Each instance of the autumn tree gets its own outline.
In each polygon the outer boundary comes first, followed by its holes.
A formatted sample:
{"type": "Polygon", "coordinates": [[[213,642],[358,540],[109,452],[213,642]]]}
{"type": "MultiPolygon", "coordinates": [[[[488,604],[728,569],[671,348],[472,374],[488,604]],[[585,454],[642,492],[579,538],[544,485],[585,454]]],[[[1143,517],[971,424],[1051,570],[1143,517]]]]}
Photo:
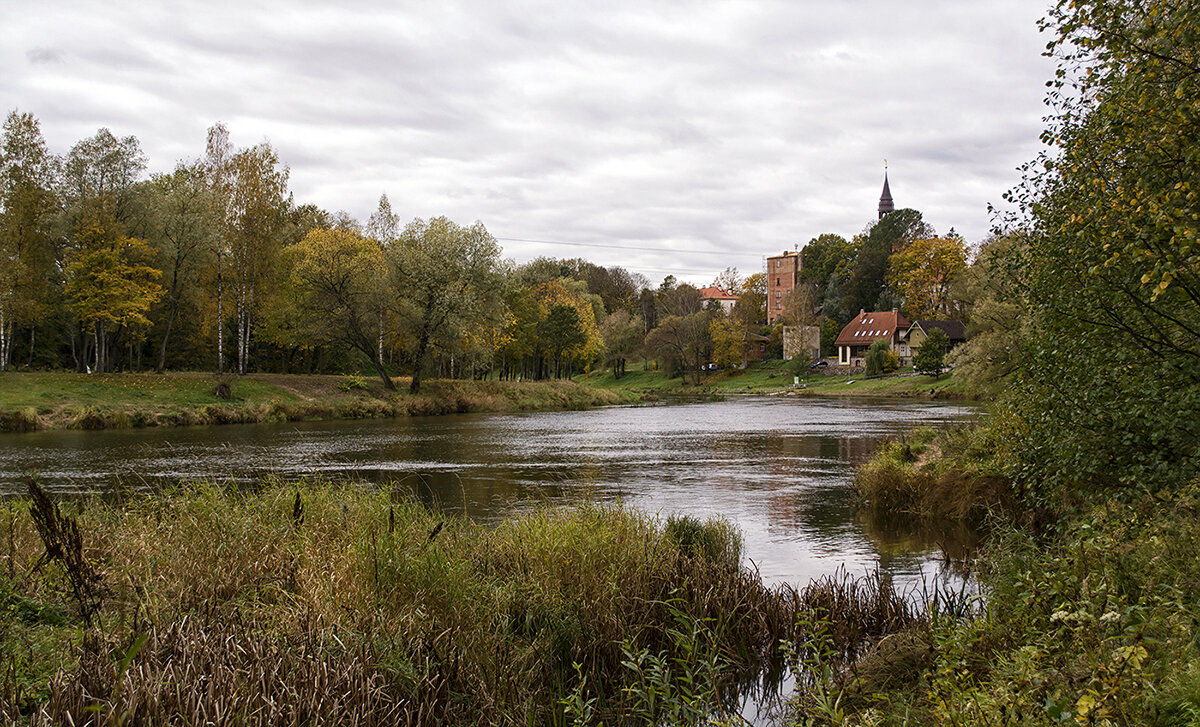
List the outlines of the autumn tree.
{"type": "Polygon", "coordinates": [[[760,272],[748,276],[743,280],[739,293],[739,297],[733,308],[733,316],[744,326],[753,326],[763,324],[766,318],[767,292],[767,283],[766,276],[760,272]]]}
{"type": "Polygon", "coordinates": [[[744,358],[745,345],[748,331],[747,326],[732,316],[717,315],[712,317],[709,326],[709,332],[712,348],[712,362],[724,369],[732,369],[745,363],[744,358]]]}
{"type": "Polygon", "coordinates": [[[79,245],[68,267],[66,293],[74,317],[92,337],[92,371],[100,373],[110,370],[112,362],[110,342],[114,333],[124,331],[134,335],[142,334],[151,323],[145,314],[163,293],[157,282],[162,272],[151,265],[153,251],[144,240],[127,237],[116,231],[120,227],[111,219],[84,220],[83,228],[78,235],[79,245]]]}
{"type": "Polygon", "coordinates": [[[943,319],[952,317],[951,304],[951,292],[954,281],[966,270],[967,252],[963,239],[956,236],[922,238],[914,241],[890,257],[886,278],[887,285],[900,296],[903,302],[902,308],[910,319],[943,319]]]}
{"type": "Polygon", "coordinates": [[[387,273],[383,250],[377,242],[346,230],[313,230],[285,253],[289,269],[289,288],[297,298],[298,308],[312,335],[320,341],[343,343],[368,357],[387,390],[394,390],[395,386],[385,369],[377,344],[377,323],[387,303],[387,273]]]}
{"type": "Polygon", "coordinates": [[[280,163],[276,153],[268,144],[263,143],[236,153],[229,159],[228,170],[229,200],[228,207],[229,259],[235,311],[237,343],[237,373],[246,374],[253,323],[261,301],[276,271],[281,245],[287,191],[288,169],[280,163]]]}
{"type": "Polygon", "coordinates": [[[394,296],[412,344],[413,360],[412,392],[417,394],[431,342],[454,337],[460,327],[469,326],[491,306],[499,306],[501,290],[498,265],[500,249],[495,239],[479,221],[468,227],[459,226],[443,216],[426,221],[417,219],[407,225],[397,241],[388,248],[390,275],[389,293],[394,296]]]}
{"type": "Polygon", "coordinates": [[[886,276],[889,258],[904,249],[915,240],[933,236],[933,229],[925,223],[920,212],[912,209],[899,209],[887,214],[882,218],[871,223],[861,236],[855,240],[856,257],[848,278],[841,287],[842,301],[841,310],[851,315],[861,309],[869,310],[884,309],[880,302],[886,291],[886,276]]]}
{"type": "MultiPolygon", "coordinates": [[[[52,286],[58,276],[51,239],[51,225],[57,202],[52,183],[57,161],[47,150],[37,119],[31,114],[13,111],[6,118],[0,140],[0,372],[9,369],[15,327],[29,325],[32,338],[35,324],[49,311],[52,286]]],[[[31,339],[30,354],[32,358],[33,347],[31,339]]]]}
{"type": "Polygon", "coordinates": [[[983,242],[974,260],[954,284],[954,296],[965,306],[968,339],[949,353],[947,361],[955,366],[955,377],[977,388],[991,387],[1015,373],[1023,360],[1022,345],[1030,336],[1028,308],[1017,273],[1017,264],[1025,255],[1026,235],[1015,233],[991,237],[983,242]]]}

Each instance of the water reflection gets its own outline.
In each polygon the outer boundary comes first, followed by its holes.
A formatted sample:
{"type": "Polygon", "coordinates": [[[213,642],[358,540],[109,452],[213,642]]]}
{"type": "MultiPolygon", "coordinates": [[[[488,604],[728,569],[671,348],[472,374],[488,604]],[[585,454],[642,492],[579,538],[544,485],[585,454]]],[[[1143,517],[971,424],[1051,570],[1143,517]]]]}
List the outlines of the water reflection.
{"type": "Polygon", "coordinates": [[[902,579],[915,579],[942,560],[942,549],[958,547],[960,533],[924,534],[909,523],[874,523],[855,514],[848,486],[854,465],[864,459],[883,438],[922,424],[943,426],[976,416],[971,407],[929,402],[895,403],[749,398],[728,401],[546,413],[471,415],[409,419],[90,432],[50,432],[0,435],[0,494],[23,491],[22,476],[36,472],[47,489],[61,493],[101,492],[152,487],[182,479],[212,478],[245,482],[271,475],[289,479],[312,475],[397,483],[429,505],[490,521],[507,516],[515,510],[589,500],[624,503],[655,514],[725,515],[744,532],[747,554],[767,582],[803,582],[845,567],[854,574],[878,567],[902,579]]]}

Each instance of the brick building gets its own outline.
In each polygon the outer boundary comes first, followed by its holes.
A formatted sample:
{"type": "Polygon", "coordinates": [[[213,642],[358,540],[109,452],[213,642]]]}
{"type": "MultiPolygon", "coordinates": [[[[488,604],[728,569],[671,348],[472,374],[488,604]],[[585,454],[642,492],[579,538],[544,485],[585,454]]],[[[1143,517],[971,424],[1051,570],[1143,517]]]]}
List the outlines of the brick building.
{"type": "Polygon", "coordinates": [[[787,251],[780,255],[767,258],[767,323],[772,326],[783,310],[784,304],[789,294],[796,288],[800,281],[799,275],[803,267],[803,260],[799,252],[787,251]]]}

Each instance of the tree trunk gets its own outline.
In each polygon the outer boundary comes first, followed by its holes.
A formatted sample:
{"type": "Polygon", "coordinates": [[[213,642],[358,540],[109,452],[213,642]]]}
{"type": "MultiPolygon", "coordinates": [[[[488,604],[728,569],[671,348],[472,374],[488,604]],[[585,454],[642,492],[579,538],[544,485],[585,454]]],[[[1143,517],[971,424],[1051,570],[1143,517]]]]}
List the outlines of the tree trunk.
{"type": "Polygon", "coordinates": [[[12,326],[11,322],[6,319],[3,306],[0,306],[0,372],[8,370],[9,359],[11,343],[11,332],[12,326]]]}
{"type": "Polygon", "coordinates": [[[156,373],[160,374],[164,373],[166,350],[167,352],[168,342],[178,311],[178,304],[174,303],[171,308],[166,328],[161,342],[158,361],[156,369],[156,373]]]}
{"type": "Polygon", "coordinates": [[[422,369],[430,335],[427,330],[422,332],[418,341],[418,345],[415,358],[414,370],[410,387],[410,393],[415,394],[419,393],[422,369]]]}
{"type": "Polygon", "coordinates": [[[218,252],[217,259],[217,273],[216,277],[217,291],[217,374],[224,374],[224,354],[223,350],[224,344],[223,315],[223,280],[222,271],[221,256],[218,252]]]}

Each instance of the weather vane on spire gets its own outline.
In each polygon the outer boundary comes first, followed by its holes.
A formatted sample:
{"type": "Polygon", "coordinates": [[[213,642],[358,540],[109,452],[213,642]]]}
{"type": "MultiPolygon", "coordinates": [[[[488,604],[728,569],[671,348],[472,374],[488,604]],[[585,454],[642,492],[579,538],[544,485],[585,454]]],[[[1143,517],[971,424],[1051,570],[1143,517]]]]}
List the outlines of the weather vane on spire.
{"type": "Polygon", "coordinates": [[[878,218],[881,219],[888,213],[894,211],[894,203],[890,191],[887,174],[888,168],[887,158],[884,159],[885,169],[885,177],[882,191],[878,207],[878,218]]]}

